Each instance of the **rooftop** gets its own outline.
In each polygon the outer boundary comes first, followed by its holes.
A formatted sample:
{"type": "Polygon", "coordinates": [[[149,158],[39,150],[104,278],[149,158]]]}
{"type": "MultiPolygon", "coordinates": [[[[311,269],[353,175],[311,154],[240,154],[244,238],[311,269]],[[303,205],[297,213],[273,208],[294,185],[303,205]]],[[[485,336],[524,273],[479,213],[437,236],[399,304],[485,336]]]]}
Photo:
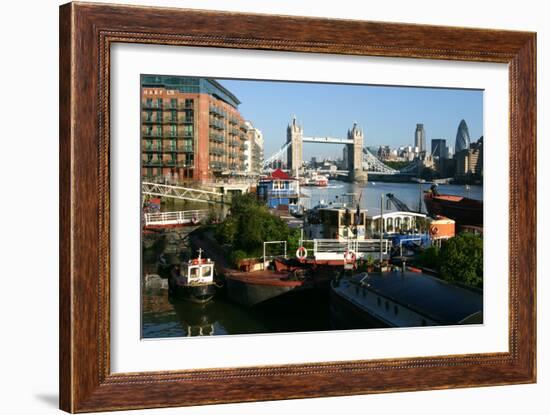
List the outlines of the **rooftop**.
{"type": "MultiPolygon", "coordinates": [[[[455,324],[473,314],[483,310],[483,297],[482,293],[455,285],[426,274],[411,272],[398,272],[385,273],[369,273],[367,278],[363,280],[369,289],[376,292],[380,295],[418,312],[444,325],[455,324]]],[[[358,283],[365,275],[359,274],[351,278],[358,283]]]]}

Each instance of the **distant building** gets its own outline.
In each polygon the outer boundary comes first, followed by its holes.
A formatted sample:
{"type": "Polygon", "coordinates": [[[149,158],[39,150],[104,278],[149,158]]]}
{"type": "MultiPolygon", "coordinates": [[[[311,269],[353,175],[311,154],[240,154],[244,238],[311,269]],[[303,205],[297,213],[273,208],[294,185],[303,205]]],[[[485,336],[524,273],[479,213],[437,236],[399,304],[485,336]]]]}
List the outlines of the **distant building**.
{"type": "Polygon", "coordinates": [[[468,127],[464,119],[462,119],[458,127],[457,132],[455,146],[455,153],[458,153],[462,151],[470,148],[470,137],[468,127]]]}
{"type": "Polygon", "coordinates": [[[478,141],[470,145],[468,149],[463,150],[455,154],[456,166],[456,177],[460,179],[468,177],[482,178],[483,174],[483,137],[482,135],[478,141]]]}
{"type": "Polygon", "coordinates": [[[432,139],[431,142],[431,155],[441,160],[448,158],[448,150],[446,144],[446,140],[444,139],[432,139]]]}
{"type": "Polygon", "coordinates": [[[379,159],[384,161],[390,159],[391,155],[391,151],[389,146],[385,145],[387,146],[380,146],[377,153],[379,159]]]}
{"type": "Polygon", "coordinates": [[[247,172],[255,174],[260,174],[263,168],[264,152],[264,139],[261,130],[254,127],[250,121],[246,121],[245,124],[247,128],[247,136],[246,147],[249,153],[245,154],[247,162],[247,172]]]}
{"type": "Polygon", "coordinates": [[[143,178],[150,180],[179,182],[185,180],[207,181],[227,173],[246,173],[246,157],[245,153],[248,129],[238,109],[240,102],[237,97],[213,79],[188,77],[147,75],[141,77],[141,147],[142,157],[141,170],[143,178]]]}
{"type": "Polygon", "coordinates": [[[424,125],[420,123],[421,124],[416,124],[414,146],[418,148],[418,152],[421,153],[426,151],[426,138],[425,134],[424,125]]]}

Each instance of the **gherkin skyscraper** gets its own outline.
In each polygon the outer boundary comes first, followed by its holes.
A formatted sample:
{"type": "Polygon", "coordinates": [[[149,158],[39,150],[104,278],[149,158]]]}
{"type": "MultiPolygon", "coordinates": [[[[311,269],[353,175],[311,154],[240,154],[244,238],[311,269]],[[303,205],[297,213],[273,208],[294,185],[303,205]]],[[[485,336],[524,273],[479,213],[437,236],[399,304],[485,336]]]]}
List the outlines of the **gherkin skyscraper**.
{"type": "Polygon", "coordinates": [[[464,119],[462,119],[458,127],[456,138],[455,147],[455,154],[470,147],[470,139],[468,127],[464,119]]]}

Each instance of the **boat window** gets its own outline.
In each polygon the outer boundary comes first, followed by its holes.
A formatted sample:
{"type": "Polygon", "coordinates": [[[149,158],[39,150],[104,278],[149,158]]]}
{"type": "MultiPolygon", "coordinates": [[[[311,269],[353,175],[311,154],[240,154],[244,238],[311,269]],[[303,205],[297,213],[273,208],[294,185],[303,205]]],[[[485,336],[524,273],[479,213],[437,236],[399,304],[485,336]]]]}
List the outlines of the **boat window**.
{"type": "Polygon", "coordinates": [[[393,218],[389,217],[391,218],[387,218],[386,223],[386,231],[389,232],[393,232],[393,218]]]}
{"type": "Polygon", "coordinates": [[[202,277],[211,277],[212,273],[212,267],[208,266],[209,267],[203,267],[201,273],[202,273],[202,277]]]}
{"type": "Polygon", "coordinates": [[[394,307],[394,314],[397,315],[399,310],[398,309],[398,308],[395,304],[394,307]]]}
{"type": "Polygon", "coordinates": [[[377,305],[380,306],[381,306],[381,301],[380,297],[377,297],[377,305]]]}
{"type": "Polygon", "coordinates": [[[385,307],[386,311],[389,310],[389,302],[387,301],[385,301],[385,307]]]}
{"type": "Polygon", "coordinates": [[[191,267],[189,270],[189,273],[190,277],[195,278],[199,276],[199,269],[195,267],[191,267]]]}
{"type": "Polygon", "coordinates": [[[422,319],[421,321],[421,325],[424,326],[428,325],[427,324],[425,319],[422,319]]]}
{"type": "Polygon", "coordinates": [[[398,217],[396,218],[395,219],[395,224],[394,222],[395,228],[396,231],[400,231],[401,227],[401,219],[402,218],[398,217]]]}
{"type": "Polygon", "coordinates": [[[404,230],[409,230],[410,228],[410,219],[409,217],[405,217],[403,220],[403,226],[404,230]]]}

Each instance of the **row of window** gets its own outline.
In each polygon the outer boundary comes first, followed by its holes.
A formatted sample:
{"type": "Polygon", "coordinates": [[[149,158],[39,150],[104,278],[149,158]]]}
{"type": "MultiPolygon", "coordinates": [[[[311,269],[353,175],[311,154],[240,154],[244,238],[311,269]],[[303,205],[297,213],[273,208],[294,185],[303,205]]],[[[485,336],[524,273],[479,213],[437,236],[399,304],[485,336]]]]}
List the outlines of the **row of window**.
{"type": "MultiPolygon", "coordinates": [[[[194,104],[194,100],[192,99],[179,100],[176,98],[171,98],[167,104],[169,105],[168,108],[193,108],[194,104]]],[[[164,108],[164,102],[163,98],[159,98],[153,99],[148,97],[145,102],[145,108],[164,108]]]]}
{"type": "MultiPolygon", "coordinates": [[[[384,307],[386,312],[390,312],[390,303],[388,300],[384,300],[384,307]]],[[[393,306],[393,312],[396,317],[399,313],[399,308],[395,303],[393,306]]],[[[382,307],[382,300],[380,296],[377,296],[377,305],[378,307],[382,307]]],[[[362,287],[362,295],[364,298],[367,296],[367,292],[368,290],[364,287],[362,287]]],[[[421,318],[420,323],[421,326],[426,326],[427,324],[426,320],[421,318]]],[[[360,288],[357,284],[356,289],[356,294],[360,295],[359,294],[360,288]]]]}

